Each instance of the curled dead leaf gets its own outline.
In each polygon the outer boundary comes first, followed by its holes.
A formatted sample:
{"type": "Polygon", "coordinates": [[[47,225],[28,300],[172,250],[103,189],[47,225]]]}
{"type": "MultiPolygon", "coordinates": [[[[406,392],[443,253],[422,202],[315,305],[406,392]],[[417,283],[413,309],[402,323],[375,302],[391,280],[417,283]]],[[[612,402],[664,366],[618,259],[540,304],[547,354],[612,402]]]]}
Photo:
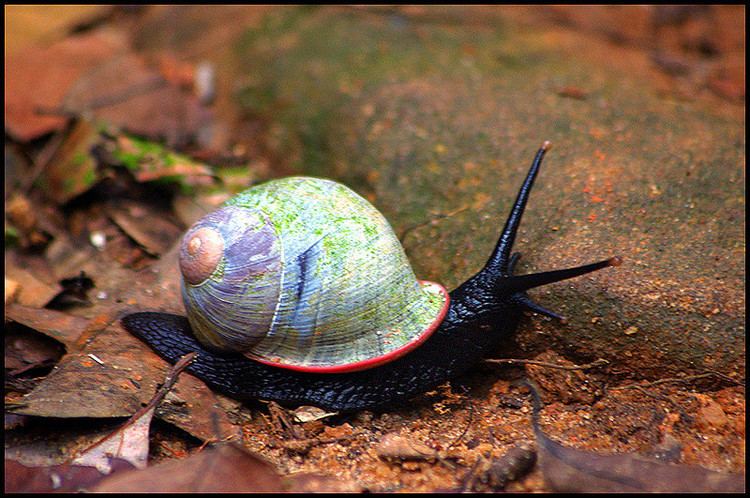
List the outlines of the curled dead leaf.
{"type": "Polygon", "coordinates": [[[645,458],[636,454],[616,454],[604,455],[567,447],[547,437],[542,430],[539,423],[539,416],[542,406],[538,391],[533,384],[529,383],[534,403],[532,423],[536,437],[540,464],[546,482],[553,490],[561,492],[740,492],[745,490],[744,475],[716,472],[699,466],[671,464],[645,458]]]}
{"type": "Polygon", "coordinates": [[[420,460],[424,460],[433,459],[437,457],[436,451],[425,444],[419,441],[394,433],[388,433],[383,436],[375,449],[378,456],[385,459],[420,460]]]}

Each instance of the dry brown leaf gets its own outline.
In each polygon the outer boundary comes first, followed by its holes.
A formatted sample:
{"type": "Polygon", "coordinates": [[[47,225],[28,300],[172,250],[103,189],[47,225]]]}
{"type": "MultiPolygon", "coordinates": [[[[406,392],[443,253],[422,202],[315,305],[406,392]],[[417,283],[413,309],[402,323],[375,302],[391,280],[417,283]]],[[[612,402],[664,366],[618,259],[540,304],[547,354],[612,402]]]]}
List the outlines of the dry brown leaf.
{"type": "Polygon", "coordinates": [[[92,490],[98,492],[305,492],[361,492],[361,487],[353,482],[336,480],[330,477],[311,474],[304,474],[282,477],[271,464],[260,457],[232,444],[224,444],[196,453],[183,460],[174,460],[151,467],[145,470],[118,474],[102,482],[92,490]]]}
{"type": "Polygon", "coordinates": [[[38,334],[30,333],[24,333],[24,331],[6,330],[5,336],[4,365],[6,369],[10,369],[11,376],[17,376],[32,368],[50,366],[57,362],[64,353],[63,347],[58,342],[38,334]]]}
{"type": "Polygon", "coordinates": [[[99,179],[96,168],[96,162],[90,153],[90,148],[98,141],[99,133],[92,123],[81,119],[69,132],[46,166],[44,172],[40,177],[39,185],[49,197],[59,204],[63,204],[91,188],[99,179]]]}
{"type": "Polygon", "coordinates": [[[109,474],[112,469],[112,457],[124,459],[139,469],[146,468],[149,450],[149,430],[155,408],[151,408],[136,419],[75,458],[72,463],[77,465],[94,467],[103,474],[109,474]]]}
{"type": "Polygon", "coordinates": [[[32,205],[29,199],[18,191],[10,194],[6,202],[6,217],[8,222],[17,230],[20,244],[22,248],[43,247],[49,241],[50,237],[39,225],[39,221],[36,207],[32,205]]]}
{"type": "Polygon", "coordinates": [[[6,258],[6,277],[13,280],[19,284],[19,289],[16,296],[16,302],[22,305],[34,308],[42,308],[59,293],[61,287],[43,282],[30,272],[15,265],[11,259],[6,258]]]}
{"type": "Polygon", "coordinates": [[[111,471],[111,459],[115,457],[124,459],[139,469],[146,468],[149,451],[149,431],[152,418],[156,408],[173,387],[179,375],[184,369],[195,357],[197,353],[190,353],[181,358],[170,370],[163,384],[148,404],[139,410],[119,429],[96,443],[77,456],[72,463],[96,467],[101,472],[107,474],[111,471]]]}
{"type": "Polygon", "coordinates": [[[387,459],[407,459],[420,460],[433,459],[437,457],[437,452],[422,442],[394,433],[388,433],[383,436],[375,449],[378,456],[387,459]]]}
{"type": "Polygon", "coordinates": [[[126,45],[123,37],[108,31],[69,37],[47,48],[31,47],[6,56],[6,72],[5,101],[6,131],[17,140],[25,142],[47,133],[61,129],[67,121],[67,117],[50,113],[58,109],[69,89],[85,72],[110,59],[116,54],[125,50],[126,45]]]}
{"type": "Polygon", "coordinates": [[[285,490],[284,482],[272,465],[258,457],[234,445],[227,444],[202,451],[182,460],[174,460],[139,471],[118,474],[100,483],[93,491],[99,492],[279,492],[285,490]]]}
{"type": "MultiPolygon", "coordinates": [[[[30,467],[12,460],[6,459],[4,463],[5,471],[4,491],[8,493],[76,492],[89,489],[96,483],[107,477],[96,469],[92,467],[66,464],[44,467],[30,467]]],[[[112,475],[117,472],[133,469],[131,464],[123,460],[113,459],[111,463],[112,475]]]]}
{"type": "Polygon", "coordinates": [[[14,280],[5,277],[5,304],[6,306],[14,300],[19,290],[19,284],[14,280]]]}
{"type": "Polygon", "coordinates": [[[534,403],[532,421],[537,441],[539,462],[546,482],[554,490],[560,492],[697,492],[742,492],[745,488],[743,475],[715,472],[699,466],[671,464],[646,459],[636,454],[616,454],[604,455],[567,447],[547,437],[541,429],[539,423],[539,413],[541,409],[541,401],[535,386],[530,385],[534,403]]]}
{"type": "Polygon", "coordinates": [[[108,208],[108,214],[111,220],[150,254],[156,256],[166,253],[178,237],[182,229],[167,219],[133,202],[120,203],[108,208]]]}
{"type": "Polygon", "coordinates": [[[6,308],[6,320],[14,321],[55,339],[64,344],[68,350],[75,348],[76,342],[89,324],[89,320],[58,311],[28,307],[18,304],[12,304],[6,308]]]}
{"type": "Polygon", "coordinates": [[[314,406],[308,406],[304,405],[297,408],[292,412],[294,421],[300,423],[304,423],[324,419],[335,415],[339,412],[330,412],[314,406]]]}

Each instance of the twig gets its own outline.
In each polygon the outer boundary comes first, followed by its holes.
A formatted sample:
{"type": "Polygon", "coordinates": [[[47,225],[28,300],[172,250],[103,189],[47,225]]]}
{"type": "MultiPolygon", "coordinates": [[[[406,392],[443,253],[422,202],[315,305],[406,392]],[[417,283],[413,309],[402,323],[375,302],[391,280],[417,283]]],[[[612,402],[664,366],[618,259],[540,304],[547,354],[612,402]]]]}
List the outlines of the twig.
{"type": "Polygon", "coordinates": [[[78,109],[72,108],[65,104],[55,107],[38,107],[34,110],[37,114],[44,115],[62,116],[69,118],[76,118],[86,113],[97,109],[122,103],[134,97],[142,95],[165,86],[166,82],[161,76],[154,76],[148,80],[134,85],[118,93],[110,95],[105,95],[99,98],[86,103],[83,107],[78,109]]]}
{"type": "MultiPolygon", "coordinates": [[[[142,407],[131,416],[118,430],[113,432],[102,438],[83,450],[79,452],[80,456],[106,440],[114,437],[126,427],[134,423],[150,410],[154,409],[172,388],[176,382],[180,373],[194,360],[197,355],[195,351],[183,356],[177,361],[169,372],[163,384],[149,402],[148,404],[142,407]]],[[[70,462],[76,457],[72,457],[70,462]]]]}
{"type": "Polygon", "coordinates": [[[402,243],[408,234],[414,230],[430,224],[435,221],[440,220],[438,219],[448,218],[468,209],[468,206],[464,206],[456,209],[450,212],[444,213],[439,213],[433,214],[431,218],[425,221],[420,222],[406,227],[402,230],[398,236],[398,238],[402,243]]]}
{"type": "Polygon", "coordinates": [[[68,133],[69,130],[67,126],[65,129],[56,131],[51,138],[50,138],[36,157],[32,159],[32,171],[27,176],[20,187],[22,192],[27,194],[40,174],[44,171],[62,144],[68,133]]]}
{"type": "Polygon", "coordinates": [[[617,386],[608,388],[609,390],[638,389],[640,390],[645,387],[651,387],[665,383],[686,382],[714,376],[716,376],[725,380],[729,380],[736,384],[740,384],[738,382],[722,374],[718,374],[717,372],[710,372],[701,374],[679,378],[665,378],[643,384],[630,384],[622,386],[617,386]]]}
{"type": "Polygon", "coordinates": [[[149,402],[149,403],[137,411],[121,428],[123,428],[134,422],[144,414],[159,404],[161,401],[172,388],[176,382],[180,373],[197,357],[197,352],[191,352],[183,356],[175,363],[165,379],[163,384],[149,402]]]}
{"type": "Polygon", "coordinates": [[[504,364],[527,364],[536,365],[544,367],[565,370],[582,370],[594,368],[601,366],[608,365],[610,361],[600,358],[588,364],[569,366],[533,360],[517,359],[485,359],[484,361],[489,363],[504,364]]]}
{"type": "Polygon", "coordinates": [[[446,448],[447,451],[449,449],[456,444],[465,436],[469,429],[473,420],[474,406],[471,400],[469,398],[469,406],[468,419],[465,427],[461,434],[450,443],[446,448]]]}

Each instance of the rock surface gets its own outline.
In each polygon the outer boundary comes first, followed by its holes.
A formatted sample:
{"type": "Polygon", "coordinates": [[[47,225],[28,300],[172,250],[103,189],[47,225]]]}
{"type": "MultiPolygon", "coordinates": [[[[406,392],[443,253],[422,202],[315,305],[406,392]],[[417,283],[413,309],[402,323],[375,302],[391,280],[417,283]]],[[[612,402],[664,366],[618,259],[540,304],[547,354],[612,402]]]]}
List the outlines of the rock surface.
{"type": "Polygon", "coordinates": [[[618,254],[624,256],[624,266],[531,292],[538,301],[570,318],[567,325],[537,320],[526,322],[518,342],[527,349],[548,341],[574,357],[604,357],[628,375],[655,377],[712,370],[740,379],[744,368],[744,122],[738,107],[706,97],[684,101],[664,94],[656,83],[661,77],[641,51],[608,42],[591,43],[590,38],[559,30],[537,30],[508,21],[501,15],[478,16],[472,9],[441,19],[377,9],[284,9],[268,14],[257,28],[248,30],[238,46],[237,67],[247,82],[238,95],[246,111],[264,116],[270,122],[269,149],[293,172],[338,178],[368,196],[385,214],[400,236],[419,277],[441,281],[453,288],[479,269],[489,252],[536,149],[544,139],[554,143],[535,187],[515,249],[524,253],[519,271],[528,272],[572,266],[618,254]]]}

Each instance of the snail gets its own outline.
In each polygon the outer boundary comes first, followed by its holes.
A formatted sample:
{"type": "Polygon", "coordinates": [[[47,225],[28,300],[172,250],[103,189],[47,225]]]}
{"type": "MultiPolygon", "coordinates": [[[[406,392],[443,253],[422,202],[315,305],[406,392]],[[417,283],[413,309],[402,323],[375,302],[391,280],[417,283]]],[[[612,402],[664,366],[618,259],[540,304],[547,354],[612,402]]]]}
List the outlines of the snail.
{"type": "Polygon", "coordinates": [[[188,352],[199,352],[187,370],[218,391],[237,399],[266,399],[288,404],[310,404],[335,411],[353,411],[393,404],[429,390],[465,372],[515,330],[524,309],[562,320],[561,316],[531,301],[526,290],[620,264],[619,256],[573,268],[516,276],[513,271],[521,253],[510,254],[525,207],[549,143],[544,142],[534,159],[491,256],[481,271],[449,293],[439,284],[417,280],[402,247],[385,218],[370,203],[340,183],[316,178],[294,177],[264,182],[237,195],[216,211],[205,216],[187,231],[180,245],[181,286],[187,317],[157,312],[135,312],[122,318],[124,328],[147,343],[158,354],[172,364],[188,352]]]}

